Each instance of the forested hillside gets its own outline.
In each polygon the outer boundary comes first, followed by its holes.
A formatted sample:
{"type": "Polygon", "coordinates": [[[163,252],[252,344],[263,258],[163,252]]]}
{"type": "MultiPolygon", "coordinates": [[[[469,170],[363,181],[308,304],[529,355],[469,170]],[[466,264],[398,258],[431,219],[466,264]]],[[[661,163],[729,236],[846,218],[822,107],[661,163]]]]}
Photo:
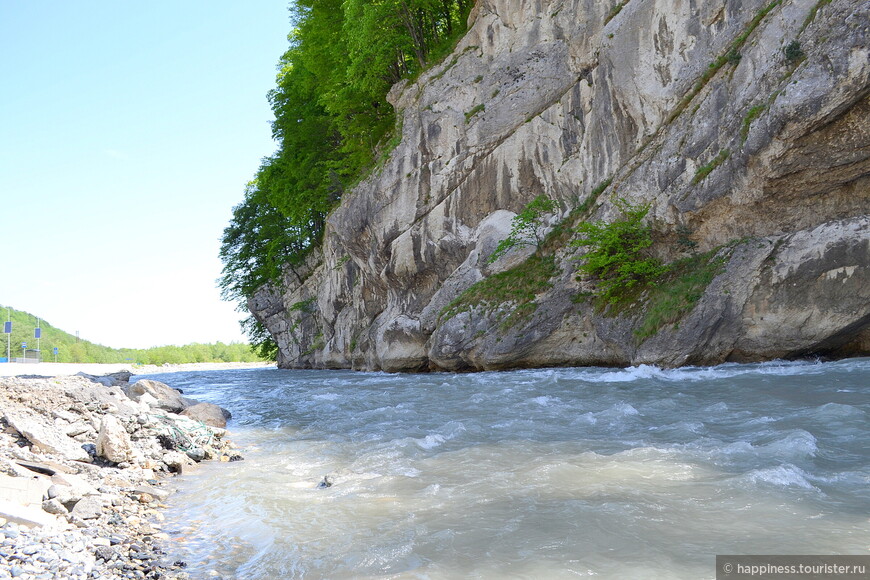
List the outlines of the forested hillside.
{"type": "MultiPolygon", "coordinates": [[[[393,107],[385,100],[391,85],[404,78],[413,78],[429,64],[446,56],[464,31],[473,0],[389,0],[375,4],[361,0],[295,0],[290,9],[295,27],[289,35],[289,49],[280,59],[277,86],[268,96],[276,117],[271,130],[279,148],[272,156],[266,158],[245,191],[244,201],[234,209],[234,218],[224,233],[220,255],[225,265],[221,284],[226,299],[244,301],[265,283],[279,281],[283,267],[301,264],[309,250],[320,242],[327,213],[338,203],[345,191],[373,169],[396,145],[401,134],[393,107]]],[[[245,325],[251,338],[261,346],[261,355],[274,354],[274,345],[266,331],[251,317],[245,325]]]]}
{"type": "MultiPolygon", "coordinates": [[[[36,357],[34,351],[39,345],[42,361],[55,362],[54,348],[58,349],[56,361],[64,363],[120,363],[143,364],[177,364],[199,362],[253,362],[261,360],[252,350],[250,345],[241,343],[195,343],[182,346],[169,345],[143,349],[115,349],[85,340],[61,330],[29,313],[0,305],[0,314],[4,322],[11,317],[12,331],[9,341],[12,359],[22,356],[22,343],[27,343],[28,357],[36,357]],[[41,337],[38,344],[35,336],[37,321],[41,330],[41,337]]],[[[0,358],[7,356],[7,334],[0,334],[1,339],[0,358]]]]}

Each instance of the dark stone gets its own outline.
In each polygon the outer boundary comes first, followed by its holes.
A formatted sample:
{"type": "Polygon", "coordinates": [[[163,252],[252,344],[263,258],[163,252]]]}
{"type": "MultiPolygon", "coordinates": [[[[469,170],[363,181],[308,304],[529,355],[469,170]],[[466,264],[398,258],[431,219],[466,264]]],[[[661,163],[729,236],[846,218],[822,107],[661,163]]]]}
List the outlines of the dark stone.
{"type": "Polygon", "coordinates": [[[195,447],[185,452],[187,453],[185,454],[191,459],[196,462],[202,462],[205,458],[205,451],[199,447],[195,447]]]}
{"type": "Polygon", "coordinates": [[[177,443],[174,438],[166,434],[159,434],[157,437],[158,442],[163,449],[170,450],[175,450],[177,446],[177,443]]]}
{"type": "Polygon", "coordinates": [[[112,547],[106,546],[98,546],[95,550],[95,555],[98,559],[106,561],[110,561],[118,556],[118,551],[112,547]]]}

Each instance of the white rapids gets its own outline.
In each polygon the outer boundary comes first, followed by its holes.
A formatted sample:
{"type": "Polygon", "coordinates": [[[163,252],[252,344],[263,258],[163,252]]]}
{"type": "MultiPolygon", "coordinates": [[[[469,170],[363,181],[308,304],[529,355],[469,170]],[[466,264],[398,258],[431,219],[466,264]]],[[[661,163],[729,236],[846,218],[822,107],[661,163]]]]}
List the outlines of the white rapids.
{"type": "Polygon", "coordinates": [[[206,465],[198,474],[182,479],[179,493],[172,497],[164,528],[174,538],[167,549],[172,558],[186,561],[192,578],[418,578],[422,579],[715,578],[715,554],[870,554],[870,358],[827,363],[788,362],[663,370],[654,367],[558,369],[490,373],[408,375],[335,371],[238,370],[151,375],[198,399],[217,403],[232,410],[231,432],[247,459],[238,463],[206,465]],[[329,474],[332,487],[317,486],[329,474]]]}

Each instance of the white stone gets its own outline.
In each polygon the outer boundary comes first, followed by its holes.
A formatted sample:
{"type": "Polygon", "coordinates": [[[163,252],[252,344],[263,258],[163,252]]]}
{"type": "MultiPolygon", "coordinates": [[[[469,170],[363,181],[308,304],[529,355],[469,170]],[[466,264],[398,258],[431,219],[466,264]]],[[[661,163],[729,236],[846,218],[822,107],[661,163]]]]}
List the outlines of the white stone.
{"type": "Polygon", "coordinates": [[[34,527],[51,526],[57,524],[58,521],[56,517],[42,510],[41,506],[37,507],[20,505],[16,503],[5,500],[0,500],[0,518],[25,526],[34,527]]]}
{"type": "Polygon", "coordinates": [[[96,443],[97,455],[115,463],[119,463],[131,460],[133,456],[133,450],[131,441],[129,435],[121,422],[115,417],[111,415],[105,415],[102,420],[100,431],[96,443]]]}
{"type": "Polygon", "coordinates": [[[23,414],[7,412],[6,417],[10,425],[38,449],[45,452],[60,455],[68,459],[84,461],[90,460],[88,454],[81,448],[80,444],[60,431],[45,417],[29,416],[23,414]]]}

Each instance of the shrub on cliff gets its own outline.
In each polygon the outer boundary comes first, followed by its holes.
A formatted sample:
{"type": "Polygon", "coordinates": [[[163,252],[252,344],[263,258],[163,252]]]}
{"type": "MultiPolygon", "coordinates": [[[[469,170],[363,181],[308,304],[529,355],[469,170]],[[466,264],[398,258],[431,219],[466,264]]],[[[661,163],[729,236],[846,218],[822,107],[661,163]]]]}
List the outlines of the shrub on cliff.
{"type": "Polygon", "coordinates": [[[544,239],[542,233],[544,226],[543,220],[545,216],[554,212],[559,207],[555,201],[543,195],[539,195],[531,202],[525,206],[523,210],[512,219],[512,230],[508,237],[501,241],[488,259],[487,263],[492,263],[512,249],[530,246],[540,247],[544,239]]]}
{"type": "Polygon", "coordinates": [[[572,243],[576,246],[590,247],[589,251],[580,258],[582,262],[578,269],[582,272],[592,276],[595,280],[599,296],[608,303],[616,303],[625,291],[639,283],[652,280],[664,274],[669,268],[659,260],[648,254],[648,249],[652,244],[652,228],[643,222],[649,210],[649,205],[633,205],[624,199],[617,199],[615,204],[622,214],[622,218],[609,223],[602,221],[580,223],[576,231],[582,236],[572,243]]]}

